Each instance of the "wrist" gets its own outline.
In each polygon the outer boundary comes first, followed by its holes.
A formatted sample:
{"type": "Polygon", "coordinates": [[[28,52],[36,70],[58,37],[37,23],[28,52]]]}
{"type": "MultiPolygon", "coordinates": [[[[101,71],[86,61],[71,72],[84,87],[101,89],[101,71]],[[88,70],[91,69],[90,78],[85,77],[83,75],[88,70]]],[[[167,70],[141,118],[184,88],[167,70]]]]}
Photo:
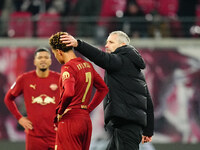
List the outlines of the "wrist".
{"type": "Polygon", "coordinates": [[[77,39],[77,43],[76,47],[80,47],[82,41],[79,39],[77,39]]]}

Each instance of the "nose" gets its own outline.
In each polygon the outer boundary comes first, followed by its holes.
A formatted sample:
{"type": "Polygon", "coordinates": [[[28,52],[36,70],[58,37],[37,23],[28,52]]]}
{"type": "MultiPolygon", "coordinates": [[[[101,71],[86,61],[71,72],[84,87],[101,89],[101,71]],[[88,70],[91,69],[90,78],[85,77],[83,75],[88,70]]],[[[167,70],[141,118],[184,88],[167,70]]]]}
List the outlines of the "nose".
{"type": "Polygon", "coordinates": [[[105,48],[108,48],[108,44],[107,45],[106,43],[105,48]]]}

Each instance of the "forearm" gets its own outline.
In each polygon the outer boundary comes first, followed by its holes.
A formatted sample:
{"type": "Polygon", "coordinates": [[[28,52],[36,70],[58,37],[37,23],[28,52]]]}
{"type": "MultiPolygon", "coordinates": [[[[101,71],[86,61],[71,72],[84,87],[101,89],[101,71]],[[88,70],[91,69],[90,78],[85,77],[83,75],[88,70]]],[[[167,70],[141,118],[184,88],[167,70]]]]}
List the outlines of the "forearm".
{"type": "Polygon", "coordinates": [[[60,115],[62,115],[71,102],[72,98],[70,97],[66,98],[63,98],[61,101],[60,108],[59,106],[58,113],[60,115]]]}
{"type": "Polygon", "coordinates": [[[58,111],[58,114],[62,115],[63,114],[65,110],[71,102],[73,96],[75,92],[74,88],[74,84],[76,84],[72,81],[68,81],[70,82],[64,83],[64,89],[65,89],[63,93],[61,98],[61,102],[60,107],[58,111]]]}
{"type": "Polygon", "coordinates": [[[22,116],[17,107],[14,101],[15,97],[12,95],[11,94],[9,90],[5,97],[4,102],[8,109],[17,120],[19,120],[22,116]]]}
{"type": "Polygon", "coordinates": [[[152,100],[148,90],[147,88],[147,125],[144,129],[144,135],[148,136],[152,136],[153,135],[154,127],[154,109],[152,100]]]}
{"type": "Polygon", "coordinates": [[[104,88],[97,90],[92,100],[88,106],[88,108],[89,112],[93,111],[101,102],[108,92],[108,88],[104,88]]]}
{"type": "Polygon", "coordinates": [[[77,40],[78,41],[78,45],[79,46],[75,47],[75,51],[76,50],[86,57],[91,61],[95,63],[97,65],[105,69],[106,69],[108,64],[107,62],[108,62],[107,58],[106,54],[107,55],[106,53],[91,45],[83,41],[77,40]]]}
{"type": "Polygon", "coordinates": [[[104,81],[103,80],[98,73],[94,70],[94,86],[96,89],[95,95],[94,96],[92,100],[88,106],[88,108],[89,112],[93,111],[101,102],[108,92],[108,88],[104,81]]]}

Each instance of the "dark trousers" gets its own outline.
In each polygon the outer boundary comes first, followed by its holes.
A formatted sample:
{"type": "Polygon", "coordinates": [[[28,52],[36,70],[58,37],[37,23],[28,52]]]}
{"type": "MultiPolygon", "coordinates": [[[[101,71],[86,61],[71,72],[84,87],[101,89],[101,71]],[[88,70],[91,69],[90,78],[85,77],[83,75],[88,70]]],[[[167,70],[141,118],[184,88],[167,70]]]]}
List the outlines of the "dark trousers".
{"type": "Polygon", "coordinates": [[[110,141],[108,145],[106,150],[139,150],[139,145],[142,139],[142,127],[133,123],[127,123],[118,125],[112,124],[114,123],[109,123],[106,127],[106,128],[108,132],[110,137],[110,141]]]}

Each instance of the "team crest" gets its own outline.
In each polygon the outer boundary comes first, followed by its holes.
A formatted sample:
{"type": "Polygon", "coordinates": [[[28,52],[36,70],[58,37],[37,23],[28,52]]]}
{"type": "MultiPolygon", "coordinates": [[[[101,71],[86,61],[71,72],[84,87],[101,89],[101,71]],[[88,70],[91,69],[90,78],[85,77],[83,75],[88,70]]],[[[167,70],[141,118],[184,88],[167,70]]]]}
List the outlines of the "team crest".
{"type": "Polygon", "coordinates": [[[57,90],[58,87],[57,84],[51,84],[50,87],[50,89],[54,91],[57,90]]]}
{"type": "Polygon", "coordinates": [[[65,71],[62,75],[62,81],[64,81],[70,77],[70,76],[69,72],[65,71]]]}

